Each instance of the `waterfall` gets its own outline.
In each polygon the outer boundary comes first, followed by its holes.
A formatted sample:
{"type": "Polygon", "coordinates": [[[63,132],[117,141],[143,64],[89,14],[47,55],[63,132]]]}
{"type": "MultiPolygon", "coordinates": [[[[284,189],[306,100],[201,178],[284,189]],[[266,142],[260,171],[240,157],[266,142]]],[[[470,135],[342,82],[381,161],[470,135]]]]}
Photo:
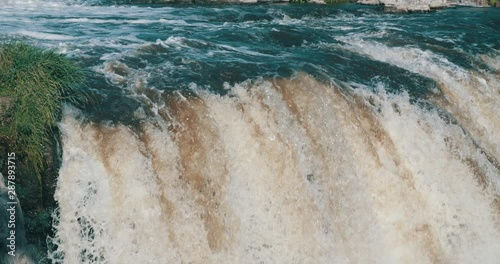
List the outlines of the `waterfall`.
{"type": "MultiPolygon", "coordinates": [[[[56,236],[52,242],[59,247],[50,255],[55,263],[408,263],[493,263],[499,257],[500,225],[500,202],[497,133],[483,127],[498,126],[498,115],[488,116],[468,108],[459,116],[445,106],[460,107],[459,97],[442,94],[433,96],[449,103],[432,107],[410,101],[408,93],[388,94],[382,85],[375,91],[359,85],[345,86],[321,83],[305,73],[292,78],[249,81],[235,85],[223,96],[199,89],[192,93],[163,94],[156,117],[145,118],[137,128],[119,124],[90,122],[80,111],[68,108],[60,125],[63,132],[64,155],[56,196],[60,209],[56,236]]],[[[481,96],[499,96],[492,88],[492,93],[481,96]]]]}

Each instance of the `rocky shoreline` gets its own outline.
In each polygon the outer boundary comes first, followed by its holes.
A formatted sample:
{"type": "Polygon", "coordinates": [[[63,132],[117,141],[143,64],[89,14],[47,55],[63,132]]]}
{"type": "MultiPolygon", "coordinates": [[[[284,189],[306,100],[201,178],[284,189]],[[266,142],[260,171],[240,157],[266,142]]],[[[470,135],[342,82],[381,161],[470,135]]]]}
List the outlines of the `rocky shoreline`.
{"type": "Polygon", "coordinates": [[[384,11],[396,13],[419,12],[428,12],[432,10],[458,6],[481,7],[489,7],[493,6],[500,7],[500,2],[495,2],[499,0],[356,0],[278,0],[132,0],[132,4],[190,4],[213,3],[233,3],[250,4],[283,3],[304,3],[327,4],[346,3],[353,2],[364,5],[378,5],[383,6],[384,11]]]}
{"type": "Polygon", "coordinates": [[[384,6],[384,11],[389,12],[401,13],[412,12],[428,12],[432,10],[460,6],[479,7],[483,7],[500,6],[495,1],[481,0],[358,0],[357,3],[367,5],[380,5],[384,6]]]}
{"type": "Polygon", "coordinates": [[[13,212],[9,219],[0,215],[0,263],[34,263],[48,263],[46,259],[48,246],[47,237],[52,235],[52,215],[56,207],[54,196],[62,152],[60,136],[57,123],[61,116],[63,103],[77,104],[83,102],[84,94],[80,88],[84,80],[84,75],[78,66],[64,56],[55,52],[20,42],[5,42],[0,44],[0,105],[0,175],[0,199],[2,205],[16,201],[16,208],[8,208],[13,212]],[[11,235],[15,235],[11,241],[12,249],[7,247],[5,243],[11,235]],[[16,253],[22,253],[21,257],[16,253]]]}

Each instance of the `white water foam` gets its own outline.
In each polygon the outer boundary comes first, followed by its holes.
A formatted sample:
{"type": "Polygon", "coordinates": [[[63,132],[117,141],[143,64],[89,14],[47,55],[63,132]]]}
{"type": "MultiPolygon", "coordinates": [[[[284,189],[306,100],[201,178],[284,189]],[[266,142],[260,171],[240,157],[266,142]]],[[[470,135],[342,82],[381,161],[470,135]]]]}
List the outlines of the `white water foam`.
{"type": "Polygon", "coordinates": [[[444,121],[438,113],[411,104],[407,95],[387,95],[382,88],[378,94],[362,88],[348,92],[318,82],[309,76],[299,75],[295,79],[246,82],[231,88],[229,95],[221,96],[201,91],[195,96],[167,95],[156,119],[146,119],[138,129],[117,125],[91,123],[73,110],[66,110],[62,124],[64,152],[56,196],[61,211],[55,241],[59,248],[51,256],[55,263],[470,263],[495,263],[500,256],[499,172],[460,126],[444,121]]]}
{"type": "MultiPolygon", "coordinates": [[[[492,74],[468,71],[452,63],[445,58],[431,52],[413,47],[389,47],[373,41],[366,41],[357,36],[349,36],[337,38],[347,44],[344,48],[369,56],[376,60],[386,62],[435,80],[440,86],[445,96],[439,98],[437,104],[449,111],[474,138],[498,163],[500,159],[500,132],[500,114],[500,94],[498,90],[500,83],[498,77],[492,74]]],[[[494,63],[489,64],[495,68],[494,63]]]]}
{"type": "Polygon", "coordinates": [[[22,30],[18,31],[18,34],[26,36],[32,38],[43,40],[71,40],[76,39],[76,37],[58,34],[49,33],[43,32],[38,32],[26,30],[22,30]]]}

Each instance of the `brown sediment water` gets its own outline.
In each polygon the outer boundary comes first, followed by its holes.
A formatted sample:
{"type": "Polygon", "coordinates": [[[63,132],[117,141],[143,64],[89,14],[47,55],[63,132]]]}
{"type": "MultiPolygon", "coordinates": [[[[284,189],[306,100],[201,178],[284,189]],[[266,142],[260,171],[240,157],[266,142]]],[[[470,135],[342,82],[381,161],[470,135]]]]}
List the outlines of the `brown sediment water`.
{"type": "MultiPolygon", "coordinates": [[[[393,95],[360,89],[348,90],[320,82],[305,73],[292,78],[250,82],[235,85],[224,97],[202,90],[191,96],[176,94],[165,96],[163,114],[143,122],[139,129],[132,129],[120,124],[98,124],[87,121],[68,108],[60,125],[63,132],[64,156],[56,195],[61,211],[55,240],[64,256],[64,263],[78,263],[83,258],[89,263],[295,263],[464,263],[475,261],[491,263],[498,259],[500,238],[498,184],[499,170],[481,148],[483,142],[494,147],[490,130],[484,128],[481,134],[466,131],[473,123],[462,126],[460,117],[457,124],[444,120],[438,112],[411,103],[407,94],[393,95]]],[[[495,158],[494,149],[483,147],[495,158]]],[[[475,111],[467,114],[483,114],[487,111],[475,111]]]]}

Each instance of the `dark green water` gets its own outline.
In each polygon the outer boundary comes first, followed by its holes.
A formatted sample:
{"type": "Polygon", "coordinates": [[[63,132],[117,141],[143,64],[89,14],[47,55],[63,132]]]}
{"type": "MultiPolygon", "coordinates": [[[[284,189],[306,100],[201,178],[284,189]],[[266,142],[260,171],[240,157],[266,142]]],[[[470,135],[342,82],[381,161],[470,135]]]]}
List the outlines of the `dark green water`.
{"type": "MultiPolygon", "coordinates": [[[[452,64],[465,69],[492,71],[478,56],[490,56],[496,61],[500,44],[500,10],[492,8],[481,9],[467,8],[450,9],[426,14],[398,15],[384,14],[377,8],[355,5],[326,6],[314,5],[248,5],[182,6],[114,6],[100,5],[96,6],[66,5],[58,3],[31,4],[13,4],[3,7],[0,12],[1,39],[20,39],[56,49],[72,57],[92,72],[90,87],[99,95],[99,107],[112,112],[117,108],[120,114],[125,108],[116,105],[118,100],[129,100],[121,95],[130,93],[130,87],[139,77],[148,82],[148,87],[163,91],[189,89],[191,84],[224,94],[223,83],[233,84],[250,79],[276,77],[289,77],[298,72],[308,73],[323,81],[352,82],[374,87],[381,82],[387,90],[395,92],[405,90],[418,96],[436,87],[435,82],[413,71],[366,56],[363,51],[378,52],[369,46],[364,50],[353,50],[345,47],[359,40],[389,48],[416,49],[428,56],[432,63],[452,64]],[[114,82],[113,75],[121,73],[105,67],[114,63],[127,69],[126,81],[114,82]]],[[[102,118],[120,119],[119,115],[111,115],[102,118]]]]}

